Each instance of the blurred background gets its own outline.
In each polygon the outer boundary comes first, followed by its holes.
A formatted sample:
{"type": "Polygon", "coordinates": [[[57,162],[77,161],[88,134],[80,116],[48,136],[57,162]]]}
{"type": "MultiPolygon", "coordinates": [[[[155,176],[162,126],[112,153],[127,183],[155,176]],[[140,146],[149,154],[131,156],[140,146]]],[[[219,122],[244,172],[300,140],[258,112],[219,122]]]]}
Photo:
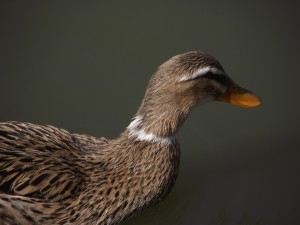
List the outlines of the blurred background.
{"type": "Polygon", "coordinates": [[[202,106],[193,111],[178,135],[181,142],[182,157],[179,177],[173,190],[164,201],[127,221],[122,225],[171,225],[175,224],[204,225],[300,225],[300,144],[299,73],[300,7],[297,1],[276,1],[269,3],[262,1],[248,1],[243,3],[234,1],[133,1],[120,3],[93,1],[0,1],[0,121],[14,120],[53,125],[73,132],[114,138],[126,128],[141,102],[148,80],[159,65],[174,55],[193,50],[206,51],[218,58],[229,75],[238,83],[262,97],[264,103],[261,107],[250,109],[240,108],[223,103],[213,103],[202,106]]]}

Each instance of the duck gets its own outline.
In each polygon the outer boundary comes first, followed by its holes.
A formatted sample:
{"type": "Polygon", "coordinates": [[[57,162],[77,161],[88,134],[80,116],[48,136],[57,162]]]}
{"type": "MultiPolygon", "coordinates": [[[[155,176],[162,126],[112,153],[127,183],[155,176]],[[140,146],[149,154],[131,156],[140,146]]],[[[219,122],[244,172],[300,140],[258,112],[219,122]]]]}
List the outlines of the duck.
{"type": "Polygon", "coordinates": [[[74,134],[62,129],[49,125],[40,125],[24,122],[9,121],[0,123],[0,224],[7,225],[56,224],[99,225],[115,225],[134,215],[142,210],[159,202],[165,198],[172,188],[177,178],[180,160],[180,146],[176,134],[195,106],[214,101],[221,101],[246,108],[259,106],[262,101],[257,95],[235,83],[225,71],[219,61],[214,57],[207,53],[199,51],[192,51],[174,56],[159,66],[149,81],[144,97],[140,106],[129,125],[117,138],[109,139],[81,134],[74,134]]]}

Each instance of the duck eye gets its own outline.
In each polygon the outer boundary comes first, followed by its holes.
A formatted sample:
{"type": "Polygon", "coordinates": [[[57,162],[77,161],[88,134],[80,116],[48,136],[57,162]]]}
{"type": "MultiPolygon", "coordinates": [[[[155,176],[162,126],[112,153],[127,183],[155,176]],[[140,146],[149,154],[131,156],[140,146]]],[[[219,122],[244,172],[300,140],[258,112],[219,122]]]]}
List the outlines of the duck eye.
{"type": "Polygon", "coordinates": [[[213,80],[223,85],[225,85],[229,83],[230,81],[230,79],[225,75],[221,74],[217,74],[210,72],[206,73],[206,74],[201,77],[203,77],[209,80],[213,80]]]}
{"type": "Polygon", "coordinates": [[[213,73],[210,71],[207,72],[207,73],[202,76],[203,77],[209,79],[216,79],[217,75],[218,76],[220,75],[213,73]]]}

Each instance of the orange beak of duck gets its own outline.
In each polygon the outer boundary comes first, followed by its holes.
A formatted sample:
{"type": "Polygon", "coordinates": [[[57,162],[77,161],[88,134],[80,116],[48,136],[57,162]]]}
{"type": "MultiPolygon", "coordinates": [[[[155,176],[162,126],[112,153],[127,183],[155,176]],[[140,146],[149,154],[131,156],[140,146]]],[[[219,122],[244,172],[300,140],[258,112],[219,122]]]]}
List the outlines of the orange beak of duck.
{"type": "Polygon", "coordinates": [[[243,107],[256,107],[260,105],[261,105],[262,102],[260,98],[251,92],[241,87],[234,83],[232,83],[227,89],[225,93],[217,97],[216,100],[227,102],[231,104],[243,107]]]}

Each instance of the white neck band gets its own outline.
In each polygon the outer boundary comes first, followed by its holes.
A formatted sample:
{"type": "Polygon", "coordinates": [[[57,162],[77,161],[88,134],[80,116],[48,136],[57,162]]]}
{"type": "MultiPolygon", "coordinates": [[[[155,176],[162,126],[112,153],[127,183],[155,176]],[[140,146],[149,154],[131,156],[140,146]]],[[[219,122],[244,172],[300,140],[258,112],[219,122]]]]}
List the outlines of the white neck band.
{"type": "Polygon", "coordinates": [[[173,144],[176,139],[176,138],[172,136],[173,137],[161,137],[156,135],[152,133],[148,133],[143,130],[145,129],[140,128],[143,122],[143,118],[140,116],[136,116],[127,128],[127,129],[129,132],[129,136],[130,138],[134,138],[139,141],[143,141],[153,143],[154,143],[173,144]]]}

